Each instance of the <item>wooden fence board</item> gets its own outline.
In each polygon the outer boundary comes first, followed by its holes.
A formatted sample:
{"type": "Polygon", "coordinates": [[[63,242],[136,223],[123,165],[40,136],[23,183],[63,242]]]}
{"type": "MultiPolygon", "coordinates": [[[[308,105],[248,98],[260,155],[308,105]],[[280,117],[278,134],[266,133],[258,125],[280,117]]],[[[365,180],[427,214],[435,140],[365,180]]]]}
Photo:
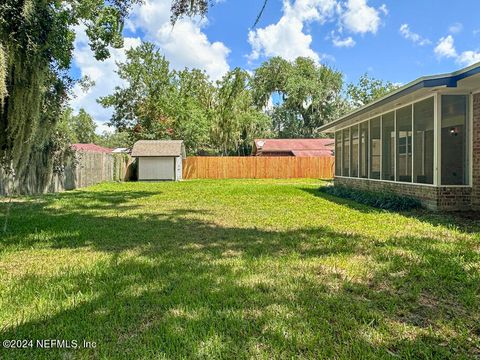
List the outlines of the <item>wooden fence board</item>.
{"type": "Polygon", "coordinates": [[[334,164],[334,157],[326,156],[321,157],[189,157],[183,160],[183,179],[213,179],[236,178],[314,178],[329,179],[333,178],[334,164]]]}

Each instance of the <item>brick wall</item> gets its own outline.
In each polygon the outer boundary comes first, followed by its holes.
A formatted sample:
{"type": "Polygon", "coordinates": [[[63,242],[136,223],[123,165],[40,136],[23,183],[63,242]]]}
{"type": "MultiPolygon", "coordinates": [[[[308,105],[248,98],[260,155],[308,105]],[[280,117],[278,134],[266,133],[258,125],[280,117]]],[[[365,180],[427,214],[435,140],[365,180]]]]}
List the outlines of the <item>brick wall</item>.
{"type": "Polygon", "coordinates": [[[472,162],[473,168],[472,199],[472,208],[475,210],[480,211],[480,94],[475,94],[473,97],[473,127],[472,131],[473,143],[473,157],[472,162]]]}
{"type": "Polygon", "coordinates": [[[373,191],[390,191],[397,194],[412,197],[419,199],[423,206],[432,210],[446,211],[465,210],[470,209],[470,199],[472,189],[467,187],[438,187],[423,185],[404,183],[396,183],[362,179],[335,177],[335,184],[338,184],[354,188],[373,191]]]}

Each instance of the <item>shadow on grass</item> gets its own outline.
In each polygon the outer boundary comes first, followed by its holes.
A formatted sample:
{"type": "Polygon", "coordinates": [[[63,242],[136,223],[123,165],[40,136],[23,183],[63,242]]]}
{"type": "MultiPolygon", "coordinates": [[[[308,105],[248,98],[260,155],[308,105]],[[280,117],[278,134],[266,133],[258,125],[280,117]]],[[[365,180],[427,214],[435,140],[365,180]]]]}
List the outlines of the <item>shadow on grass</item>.
{"type": "Polygon", "coordinates": [[[437,238],[421,237],[378,239],[341,233],[328,226],[281,232],[249,228],[223,227],[198,217],[206,213],[198,209],[178,209],[166,212],[133,214],[125,217],[112,215],[111,208],[135,210],[138,206],[129,202],[159,193],[65,193],[63,200],[72,200],[67,207],[56,208],[51,198],[35,204],[17,204],[13,213],[12,230],[5,247],[19,241],[21,247],[67,248],[78,249],[87,247],[108,254],[87,269],[73,269],[52,275],[24,274],[9,285],[10,311],[27,311],[30,301],[45,307],[44,316],[10,325],[1,331],[1,339],[84,339],[97,342],[97,349],[73,350],[0,350],[5,357],[60,358],[72,356],[102,358],[145,358],[160,357],[237,358],[260,357],[355,358],[388,357],[433,358],[479,356],[479,253],[465,244],[453,243],[446,247],[437,238]],[[341,264],[358,258],[368,273],[354,278],[342,270],[341,264]],[[63,233],[68,235],[47,241],[47,234],[63,233]],[[38,235],[39,228],[46,237],[38,235]],[[98,201],[103,207],[93,206],[98,201]]]}
{"type": "Polygon", "coordinates": [[[318,197],[363,213],[370,214],[383,213],[387,212],[400,214],[404,216],[414,218],[420,221],[429,223],[435,226],[442,226],[450,229],[454,228],[466,233],[480,233],[480,213],[469,211],[463,212],[459,211],[455,212],[436,212],[424,209],[415,209],[408,211],[390,211],[376,208],[361,204],[355,201],[324,193],[318,189],[310,188],[302,188],[302,190],[314,196],[318,197]]]}

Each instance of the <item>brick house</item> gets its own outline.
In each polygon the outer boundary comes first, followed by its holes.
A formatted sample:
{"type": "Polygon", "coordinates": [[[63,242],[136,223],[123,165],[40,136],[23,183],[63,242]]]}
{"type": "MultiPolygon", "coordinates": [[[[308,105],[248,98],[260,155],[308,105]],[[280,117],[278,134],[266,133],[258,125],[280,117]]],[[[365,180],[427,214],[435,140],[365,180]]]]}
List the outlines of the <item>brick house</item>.
{"type": "Polygon", "coordinates": [[[300,157],[323,156],[333,156],[334,148],[334,139],[255,139],[252,154],[254,156],[291,156],[300,157]]]}
{"type": "Polygon", "coordinates": [[[418,198],[426,208],[437,210],[480,210],[480,62],[471,66],[453,73],[422,77],[381,98],[354,111],[322,127],[321,131],[335,135],[335,183],[357,188],[373,190],[386,190],[418,198]]]}

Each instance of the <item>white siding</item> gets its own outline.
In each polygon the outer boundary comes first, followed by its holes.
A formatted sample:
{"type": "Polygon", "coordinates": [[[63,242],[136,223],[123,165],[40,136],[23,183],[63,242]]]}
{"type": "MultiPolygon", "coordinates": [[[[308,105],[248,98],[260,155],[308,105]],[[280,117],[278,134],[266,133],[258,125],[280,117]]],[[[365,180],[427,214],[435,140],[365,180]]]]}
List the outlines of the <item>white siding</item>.
{"type": "Polygon", "coordinates": [[[139,180],[175,180],[175,164],[174,157],[138,157],[139,165],[139,180]]]}

